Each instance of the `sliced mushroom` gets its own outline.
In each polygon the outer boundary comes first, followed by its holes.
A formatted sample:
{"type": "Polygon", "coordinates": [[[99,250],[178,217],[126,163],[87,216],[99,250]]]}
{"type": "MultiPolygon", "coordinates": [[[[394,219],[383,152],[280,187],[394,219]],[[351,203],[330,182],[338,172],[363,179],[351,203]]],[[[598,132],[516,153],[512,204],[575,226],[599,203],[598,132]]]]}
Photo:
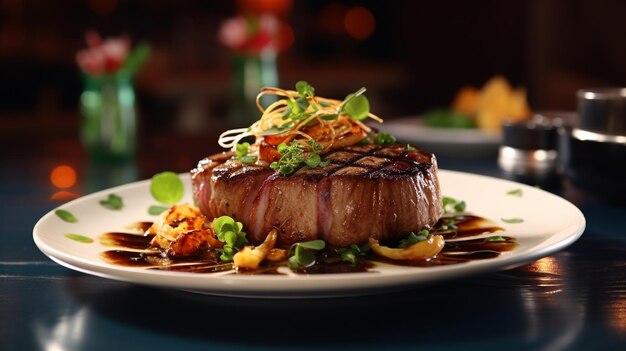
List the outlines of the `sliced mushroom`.
{"type": "Polygon", "coordinates": [[[263,243],[258,246],[245,246],[233,256],[233,261],[236,268],[243,269],[256,269],[260,264],[268,255],[272,249],[273,249],[277,239],[277,229],[271,229],[263,243]]]}
{"type": "Polygon", "coordinates": [[[402,260],[419,261],[433,258],[444,248],[445,241],[442,235],[430,235],[427,239],[414,244],[405,248],[391,248],[386,246],[380,245],[378,240],[370,238],[369,241],[372,251],[378,255],[395,260],[402,260]]]}

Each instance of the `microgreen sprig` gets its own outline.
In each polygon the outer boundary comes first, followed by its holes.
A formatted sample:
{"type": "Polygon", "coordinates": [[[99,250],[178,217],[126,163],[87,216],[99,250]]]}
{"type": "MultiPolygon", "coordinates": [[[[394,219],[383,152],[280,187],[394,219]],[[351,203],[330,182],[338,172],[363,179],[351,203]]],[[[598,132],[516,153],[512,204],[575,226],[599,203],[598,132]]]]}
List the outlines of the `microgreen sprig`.
{"type": "Polygon", "coordinates": [[[506,192],[507,195],[515,196],[520,197],[523,195],[523,192],[521,188],[517,188],[506,192]]]}
{"type": "Polygon", "coordinates": [[[232,218],[228,216],[222,216],[213,220],[213,228],[219,241],[226,243],[225,244],[222,249],[222,253],[220,257],[222,261],[228,262],[233,260],[233,256],[249,241],[246,238],[246,233],[242,231],[244,225],[240,222],[237,222],[232,218]]]}
{"type": "Polygon", "coordinates": [[[382,132],[377,134],[374,138],[374,142],[377,144],[382,145],[391,145],[395,143],[396,139],[392,134],[382,132]]]}
{"type": "Polygon", "coordinates": [[[444,214],[450,214],[455,213],[464,212],[466,208],[466,204],[465,201],[455,199],[450,197],[444,196],[442,200],[442,204],[444,212],[444,214]]]}
{"type": "Polygon", "coordinates": [[[321,250],[325,248],[325,241],[317,239],[319,240],[314,240],[305,242],[301,242],[293,244],[289,250],[290,256],[288,260],[288,266],[293,269],[308,267],[312,265],[316,262],[316,253],[321,250]]]}
{"type": "Polygon", "coordinates": [[[361,256],[365,256],[370,250],[370,245],[366,243],[367,244],[359,245],[353,244],[347,247],[338,248],[336,251],[340,256],[342,261],[348,262],[354,264],[357,262],[357,258],[361,256]]]}
{"type": "Polygon", "coordinates": [[[343,114],[354,120],[363,120],[369,116],[370,108],[369,102],[364,94],[367,89],[363,87],[354,93],[347,95],[345,98],[334,111],[320,111],[320,107],[325,108],[331,106],[326,102],[317,100],[315,96],[315,89],[307,81],[298,81],[295,86],[298,94],[296,98],[288,98],[286,101],[287,108],[282,112],[282,120],[301,121],[311,116],[315,113],[321,112],[318,116],[325,120],[330,120],[337,119],[339,115],[343,114]]]}
{"type": "Polygon", "coordinates": [[[244,143],[239,143],[236,145],[235,156],[236,159],[243,163],[253,163],[256,161],[257,157],[248,154],[250,145],[248,142],[242,142],[244,143]]]}
{"type": "Polygon", "coordinates": [[[305,148],[299,144],[295,142],[288,144],[282,143],[278,145],[277,150],[282,156],[279,161],[275,161],[270,164],[270,168],[276,170],[283,175],[289,175],[295,172],[300,165],[304,164],[311,168],[328,166],[329,161],[322,161],[319,153],[323,150],[323,146],[311,140],[307,141],[308,156],[305,155],[305,148]]]}

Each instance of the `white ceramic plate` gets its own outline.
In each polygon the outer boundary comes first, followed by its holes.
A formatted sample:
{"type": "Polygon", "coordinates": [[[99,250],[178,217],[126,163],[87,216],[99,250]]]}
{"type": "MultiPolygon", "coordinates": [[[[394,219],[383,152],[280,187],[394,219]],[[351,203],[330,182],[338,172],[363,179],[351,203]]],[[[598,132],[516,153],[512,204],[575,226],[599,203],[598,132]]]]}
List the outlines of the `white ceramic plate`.
{"type": "Polygon", "coordinates": [[[495,155],[501,142],[501,134],[497,133],[488,133],[478,129],[435,128],[423,126],[421,117],[402,117],[402,118],[387,120],[382,125],[376,126],[381,130],[389,133],[393,135],[401,141],[410,143],[420,148],[441,156],[471,156],[491,154],[495,155]]]}
{"type": "MultiPolygon", "coordinates": [[[[469,212],[495,221],[506,230],[503,235],[515,237],[519,243],[518,247],[495,258],[453,265],[428,267],[385,266],[377,267],[376,272],[314,275],[259,275],[253,276],[219,273],[205,274],[150,270],[143,268],[118,266],[107,263],[101,257],[101,253],[112,248],[102,246],[97,239],[102,233],[116,231],[128,231],[127,226],[138,221],[153,221],[156,217],[147,214],[148,206],[156,204],[149,191],[150,180],[142,181],[98,192],[70,202],[59,207],[74,214],[78,221],[74,223],[64,222],[52,211],[41,218],[34,228],[34,241],[41,251],[60,264],[78,271],[111,279],[159,287],[193,291],[207,294],[264,298],[291,298],[360,295],[415,287],[423,284],[485,272],[508,269],[550,254],[574,242],[582,233],[585,227],[585,218],[574,205],[559,197],[536,188],[513,182],[489,177],[442,170],[439,175],[444,195],[465,200],[469,212]],[[124,198],[124,208],[118,211],[106,209],[99,204],[99,200],[107,197],[112,192],[124,198]],[[82,243],[66,238],[66,233],[75,233],[94,238],[94,243],[82,243]],[[501,220],[514,217],[524,219],[522,223],[508,224],[501,220]],[[522,196],[513,196],[506,193],[515,189],[521,189],[522,196]]],[[[185,186],[185,202],[192,202],[189,175],[181,175],[185,186]]]]}

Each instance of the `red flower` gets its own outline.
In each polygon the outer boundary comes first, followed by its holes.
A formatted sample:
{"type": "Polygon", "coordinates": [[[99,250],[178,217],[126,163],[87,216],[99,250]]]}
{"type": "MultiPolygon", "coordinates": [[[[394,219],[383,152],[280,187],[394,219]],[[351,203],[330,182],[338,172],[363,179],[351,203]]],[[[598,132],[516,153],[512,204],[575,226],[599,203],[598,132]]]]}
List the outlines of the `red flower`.
{"type": "Polygon", "coordinates": [[[267,50],[276,50],[276,43],[280,28],[280,23],[276,17],[268,14],[264,14],[257,17],[249,17],[239,16],[225,20],[222,24],[219,31],[218,36],[222,43],[240,53],[249,54],[258,54],[267,50]]]}
{"type": "Polygon", "coordinates": [[[99,34],[94,31],[88,31],[86,34],[86,41],[88,45],[87,49],[80,50],[76,55],[76,59],[79,67],[85,73],[94,75],[109,74],[114,74],[122,67],[130,51],[130,39],[126,36],[115,38],[102,39],[99,34]]]}

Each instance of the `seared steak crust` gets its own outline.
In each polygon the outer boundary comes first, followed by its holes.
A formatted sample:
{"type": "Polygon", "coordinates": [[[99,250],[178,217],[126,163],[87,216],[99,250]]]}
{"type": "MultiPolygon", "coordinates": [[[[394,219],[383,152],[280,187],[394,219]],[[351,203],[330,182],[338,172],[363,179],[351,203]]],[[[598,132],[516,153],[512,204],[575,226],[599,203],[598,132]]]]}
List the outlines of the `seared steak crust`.
{"type": "Polygon", "coordinates": [[[278,246],[286,247],[296,242],[321,239],[334,246],[366,243],[369,237],[381,240],[402,236],[434,225],[441,216],[441,193],[437,176],[437,163],[434,155],[421,150],[408,149],[406,145],[394,145],[385,147],[375,144],[364,144],[332,150],[321,156],[330,162],[327,166],[313,169],[304,166],[291,175],[284,176],[272,170],[263,162],[247,165],[229,158],[233,155],[226,153],[212,156],[201,161],[191,173],[195,200],[202,212],[210,218],[228,215],[243,223],[252,242],[262,242],[273,227],[279,230],[278,246]]]}

